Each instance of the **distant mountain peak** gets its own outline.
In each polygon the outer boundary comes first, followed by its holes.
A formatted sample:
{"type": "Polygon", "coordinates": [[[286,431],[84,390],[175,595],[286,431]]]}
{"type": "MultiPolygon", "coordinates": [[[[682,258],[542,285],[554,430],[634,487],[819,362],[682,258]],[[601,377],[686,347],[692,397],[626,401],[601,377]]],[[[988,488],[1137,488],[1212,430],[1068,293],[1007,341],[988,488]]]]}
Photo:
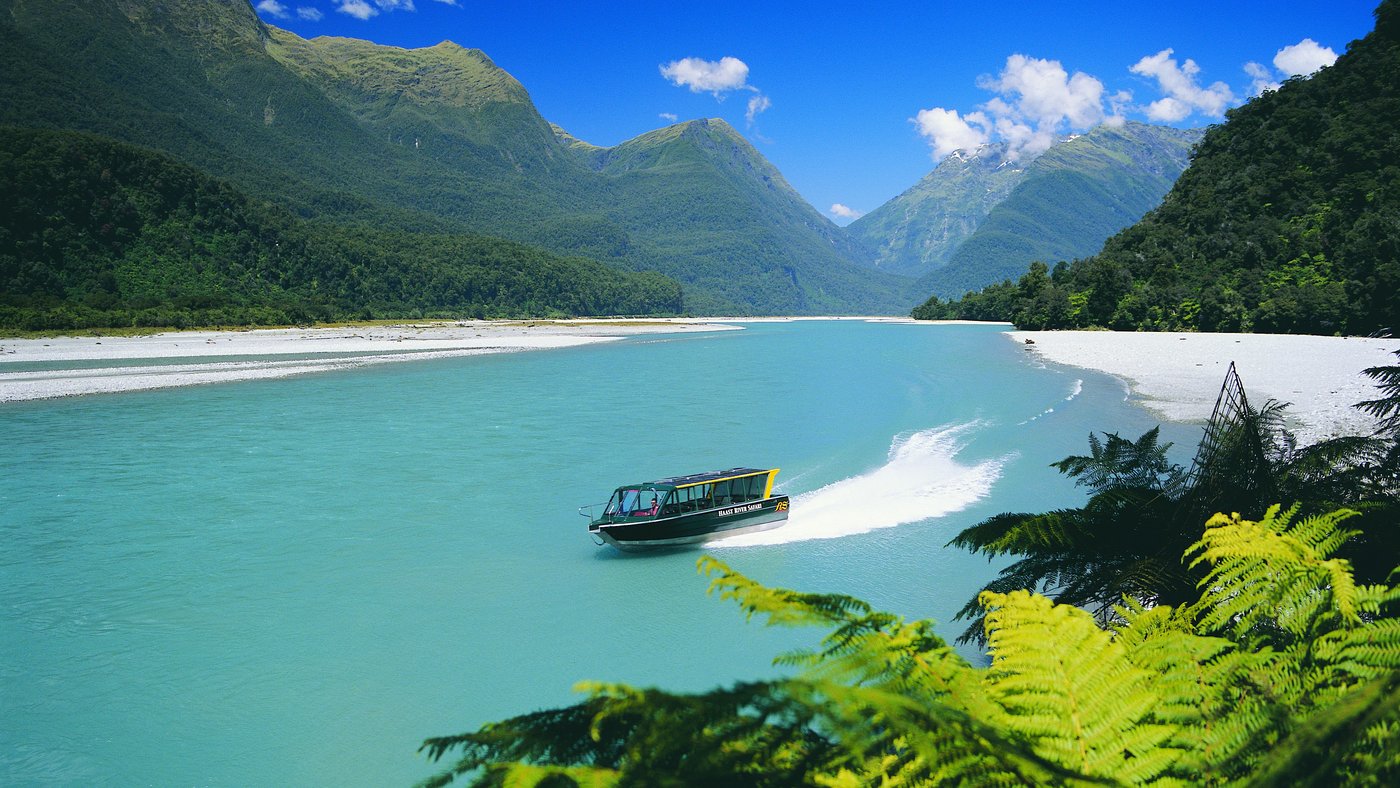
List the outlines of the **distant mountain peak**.
{"type": "MultiPolygon", "coordinates": [[[[983,231],[983,224],[1028,181],[1046,176],[1055,182],[1066,173],[1090,179],[1127,178],[1154,182],[1147,197],[1134,185],[1128,207],[1115,204],[1114,217],[1125,216],[1131,221],[1158,201],[1185,165],[1193,133],[1134,122],[1115,127],[1104,124],[1082,134],[1065,135],[1046,151],[1012,157],[1007,142],[991,142],[953,152],[910,189],[850,225],[847,229],[875,252],[875,265],[888,271],[925,277],[954,262],[962,247],[983,231]]],[[[999,234],[1001,251],[1010,249],[1005,240],[1017,236],[1015,232],[999,234]]],[[[1104,237],[1096,225],[1091,243],[1101,243],[1104,237]]],[[[1017,251],[1010,266],[1024,268],[1017,251]]],[[[1079,249],[1073,244],[1057,243],[1056,249],[1079,249]]],[[[1055,233],[1038,226],[1033,233],[1044,235],[1055,233]]]]}

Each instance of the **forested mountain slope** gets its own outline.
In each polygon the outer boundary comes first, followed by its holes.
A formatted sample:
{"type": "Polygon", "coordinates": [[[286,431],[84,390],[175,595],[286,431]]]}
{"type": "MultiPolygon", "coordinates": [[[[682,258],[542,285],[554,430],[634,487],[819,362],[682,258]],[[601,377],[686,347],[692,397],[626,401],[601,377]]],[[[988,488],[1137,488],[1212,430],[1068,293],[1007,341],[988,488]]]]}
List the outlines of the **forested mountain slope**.
{"type": "Polygon", "coordinates": [[[1025,162],[1006,161],[1007,146],[1003,143],[985,145],[970,151],[955,151],[912,187],[849,225],[846,231],[873,250],[875,265],[882,270],[909,276],[921,276],[943,267],[958,247],[972,235],[997,205],[1004,200],[1025,175],[1025,162]]]}
{"type": "Polygon", "coordinates": [[[907,282],[871,273],[852,260],[854,245],[787,186],[767,162],[734,132],[703,123],[704,133],[667,129],[618,146],[614,160],[628,159],[654,145],[670,151],[647,166],[621,171],[588,154],[593,149],[559,134],[537,112],[523,87],[480,52],[448,44],[410,51],[345,39],[304,40],[261,23],[247,0],[121,0],[93,4],[76,0],[0,0],[0,124],[86,131],[161,150],[257,196],[271,199],[304,216],[411,232],[474,232],[516,239],[564,253],[587,255],[630,270],[664,269],[684,280],[691,310],[742,313],[896,311],[917,300],[907,282]]]}
{"type": "Polygon", "coordinates": [[[970,237],[957,246],[945,264],[920,280],[921,290],[951,297],[1025,273],[1031,262],[1070,260],[1095,254],[1109,236],[1131,225],[1160,203],[1189,161],[1191,151],[1203,132],[1132,122],[1119,127],[1104,125],[1055,145],[1024,167],[1024,174],[1005,197],[995,205],[970,237]]]}
{"type": "Polygon", "coordinates": [[[360,318],[677,313],[683,308],[679,284],[658,274],[625,272],[592,260],[561,257],[521,244],[480,236],[409,233],[352,228],[298,218],[279,206],[248,198],[232,185],[209,177],[167,155],[80,133],[0,126],[0,326],[35,330],[124,326],[280,324],[360,318]]]}
{"type": "Polygon", "coordinates": [[[995,286],[950,305],[933,300],[915,312],[926,317],[968,316],[1011,319],[1026,327],[1108,326],[1121,329],[1235,331],[1364,334],[1400,326],[1400,78],[1400,1],[1386,0],[1375,10],[1376,30],[1352,44],[1334,64],[1307,78],[1295,78],[1227,113],[1226,122],[1206,132],[1191,163],[1160,206],[1135,225],[1110,239],[1099,254],[1056,270],[1051,278],[1044,269],[1030,272],[1020,283],[995,286]]]}
{"type": "Polygon", "coordinates": [[[912,284],[908,279],[850,264],[863,253],[843,232],[804,201],[772,165],[723,119],[695,120],[667,127],[608,149],[579,151],[611,185],[616,203],[608,217],[624,226],[634,247],[635,264],[673,276],[687,286],[687,308],[702,313],[723,313],[747,305],[749,313],[776,314],[882,313],[890,303],[914,303],[912,284]],[[693,266],[686,262],[704,255],[710,262],[705,267],[693,266]]]}

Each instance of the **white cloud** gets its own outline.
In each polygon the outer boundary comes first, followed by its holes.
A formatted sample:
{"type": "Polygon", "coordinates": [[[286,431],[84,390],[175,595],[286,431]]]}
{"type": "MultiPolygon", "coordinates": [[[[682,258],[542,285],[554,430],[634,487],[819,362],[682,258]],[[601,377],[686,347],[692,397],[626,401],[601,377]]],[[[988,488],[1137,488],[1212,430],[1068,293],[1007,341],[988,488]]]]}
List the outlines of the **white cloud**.
{"type": "Polygon", "coordinates": [[[1082,131],[1104,122],[1123,123],[1122,113],[1132,95],[1123,90],[1106,97],[1104,84],[1096,78],[1082,72],[1069,73],[1059,61],[1035,58],[1013,53],[997,76],[985,75],[977,80],[977,86],[996,94],[975,111],[960,117],[956,111],[940,108],[920,111],[913,120],[918,130],[930,143],[936,161],[959,149],[971,149],[995,139],[1007,143],[1007,160],[1036,155],[1050,147],[1066,131],[1082,131]],[[1106,114],[1104,107],[1106,99],[1112,109],[1112,115],[1106,114]]]}
{"type": "Polygon", "coordinates": [[[1274,65],[1281,71],[1291,76],[1309,75],[1323,67],[1332,65],[1338,56],[1331,48],[1322,46],[1310,38],[1306,38],[1297,44],[1284,47],[1277,52],[1273,60],[1274,65]]]}
{"type": "Polygon", "coordinates": [[[919,111],[913,120],[920,135],[924,136],[933,148],[933,158],[940,160],[956,150],[974,148],[989,141],[991,135],[985,125],[986,119],[981,113],[973,113],[966,118],[960,117],[958,111],[941,108],[933,108],[919,111]],[[974,123],[980,124],[981,128],[974,127],[974,123]]]}
{"type": "Polygon", "coordinates": [[[688,57],[659,66],[660,74],[674,85],[687,88],[693,93],[710,92],[718,101],[723,101],[728,93],[741,90],[753,93],[747,103],[745,117],[748,125],[752,126],[758,115],[771,108],[772,100],[757,87],[748,83],[749,67],[741,59],[726,56],[717,61],[710,61],[700,58],[688,57]]]}
{"type": "Polygon", "coordinates": [[[364,0],[340,0],[337,11],[362,20],[367,20],[379,13],[377,9],[364,0]]]}
{"type": "Polygon", "coordinates": [[[829,210],[829,213],[837,218],[854,220],[864,215],[864,212],[858,211],[840,203],[834,203],[829,210]]]}
{"type": "Polygon", "coordinates": [[[659,113],[659,117],[672,123],[674,123],[678,120],[678,116],[674,113],[667,112],[659,113]]]}
{"type": "Polygon", "coordinates": [[[1182,120],[1191,114],[1192,108],[1190,104],[1173,97],[1165,97],[1147,105],[1145,109],[1149,119],[1168,123],[1182,120]]]}
{"type": "Polygon", "coordinates": [[[1088,128],[1100,122],[1104,116],[1102,105],[1104,86],[1099,80],[1082,72],[1070,76],[1059,61],[1033,58],[1013,53],[996,79],[984,76],[977,85],[1011,99],[1015,117],[1027,119],[1038,127],[1055,126],[1067,121],[1072,128],[1088,128]]]}
{"type": "Polygon", "coordinates": [[[747,103],[746,120],[749,125],[752,125],[756,116],[772,107],[771,99],[764,95],[756,93],[747,103]]]}
{"type": "MultiPolygon", "coordinates": [[[[365,0],[337,0],[337,11],[362,20],[367,20],[383,12],[405,11],[412,12],[417,10],[414,0],[365,0]]],[[[305,19],[318,20],[322,17],[321,12],[314,8],[298,8],[298,15],[305,19]]],[[[435,0],[443,4],[460,7],[460,0],[435,0]]]]}
{"type": "Polygon", "coordinates": [[[709,61],[699,58],[684,58],[659,67],[661,74],[675,85],[687,87],[693,92],[709,92],[720,98],[723,94],[737,89],[748,88],[747,82],[749,67],[742,61],[736,58],[727,56],[718,61],[709,61]]]}
{"type": "Polygon", "coordinates": [[[1274,72],[1268,67],[1255,61],[1249,61],[1243,67],[1244,72],[1251,77],[1251,85],[1249,91],[1249,96],[1256,96],[1268,90],[1277,90],[1280,86],[1275,77],[1274,72]]]}
{"type": "Polygon", "coordinates": [[[284,19],[289,18],[290,14],[286,6],[277,0],[262,0],[255,5],[257,10],[274,17],[284,19]]]}
{"type": "Polygon", "coordinates": [[[1180,64],[1172,55],[1174,50],[1168,47],[1155,55],[1143,57],[1129,69],[1133,73],[1156,79],[1159,87],[1167,96],[1148,105],[1147,114],[1150,119],[1170,122],[1183,119],[1193,112],[1199,112],[1212,117],[1221,117],[1227,107],[1235,102],[1235,96],[1227,84],[1218,81],[1203,89],[1197,82],[1200,67],[1189,58],[1180,64]]]}
{"type": "Polygon", "coordinates": [[[324,14],[318,9],[314,7],[298,7],[296,12],[298,17],[304,20],[313,21],[319,21],[324,18],[324,14]]]}

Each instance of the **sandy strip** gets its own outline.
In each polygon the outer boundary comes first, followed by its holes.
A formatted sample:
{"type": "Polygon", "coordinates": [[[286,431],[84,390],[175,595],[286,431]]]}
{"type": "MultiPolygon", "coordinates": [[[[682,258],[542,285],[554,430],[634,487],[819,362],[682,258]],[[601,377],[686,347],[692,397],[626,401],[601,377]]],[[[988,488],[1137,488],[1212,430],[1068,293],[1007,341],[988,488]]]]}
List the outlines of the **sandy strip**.
{"type": "Polygon", "coordinates": [[[471,321],[399,326],[175,332],[133,337],[62,337],[35,339],[0,339],[0,402],[274,378],[392,362],[539,349],[562,348],[609,341],[636,334],[731,330],[738,328],[692,320],[600,321],[579,320],[520,322],[471,321]],[[185,363],[143,363],[170,359],[189,360],[185,363]]]}
{"type": "Polygon", "coordinates": [[[1141,404],[1167,421],[1203,423],[1209,418],[1230,362],[1234,362],[1252,406],[1260,407],[1269,399],[1291,403],[1285,415],[1302,445],[1332,436],[1369,434],[1375,426],[1372,418],[1352,407],[1355,403],[1380,396],[1372,379],[1362,373],[1365,368],[1400,364],[1393,352],[1400,349],[1400,340],[1263,334],[1135,333],[1098,331],[1064,331],[1036,332],[1012,331],[1007,336],[1018,343],[1033,340],[1026,348],[1046,361],[1100,371],[1122,379],[1141,404]]]}

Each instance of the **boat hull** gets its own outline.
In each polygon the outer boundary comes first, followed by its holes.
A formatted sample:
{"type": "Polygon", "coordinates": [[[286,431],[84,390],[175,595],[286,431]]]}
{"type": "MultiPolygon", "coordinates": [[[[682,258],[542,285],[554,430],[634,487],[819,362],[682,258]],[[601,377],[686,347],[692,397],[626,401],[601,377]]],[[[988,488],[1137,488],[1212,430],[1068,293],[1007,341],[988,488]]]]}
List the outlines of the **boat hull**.
{"type": "Polygon", "coordinates": [[[642,551],[660,548],[694,545],[738,535],[775,529],[787,521],[789,501],[788,496],[777,496],[768,499],[671,517],[628,523],[595,524],[588,529],[605,542],[625,551],[642,551]]]}

